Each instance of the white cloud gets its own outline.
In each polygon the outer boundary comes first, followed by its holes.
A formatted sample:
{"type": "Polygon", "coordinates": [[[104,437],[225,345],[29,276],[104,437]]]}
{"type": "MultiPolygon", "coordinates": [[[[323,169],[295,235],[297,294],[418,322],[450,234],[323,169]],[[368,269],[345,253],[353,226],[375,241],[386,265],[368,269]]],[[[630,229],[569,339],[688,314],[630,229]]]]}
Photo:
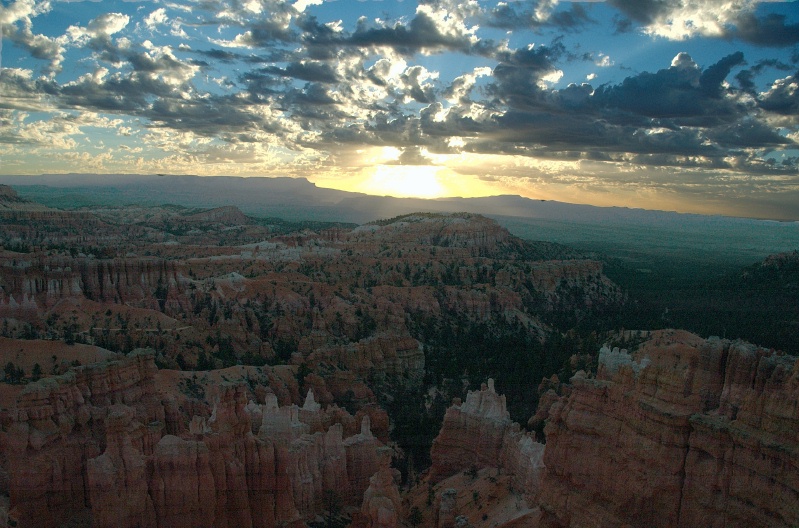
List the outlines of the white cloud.
{"type": "Polygon", "coordinates": [[[699,68],[696,63],[688,53],[684,52],[679,52],[673,59],[671,63],[671,68],[685,69],[698,70],[699,68]]]}
{"type": "MultiPolygon", "coordinates": [[[[548,73],[542,76],[541,79],[544,83],[549,83],[553,84],[559,82],[562,77],[563,77],[564,73],[562,70],[556,70],[548,73]]],[[[544,89],[547,85],[540,83],[544,89]]]]}
{"type": "Polygon", "coordinates": [[[168,21],[165,8],[159,8],[154,11],[144,18],[144,22],[150,29],[154,29],[157,25],[164,24],[168,21]]]}
{"type": "Polygon", "coordinates": [[[645,32],[673,40],[682,40],[699,35],[717,37],[725,35],[727,26],[735,23],[742,12],[753,12],[757,4],[757,0],[670,0],[659,5],[664,7],[651,23],[646,26],[645,32]]]}
{"type": "Polygon", "coordinates": [[[491,75],[491,69],[488,67],[477,67],[472,72],[460,76],[454,79],[450,87],[445,95],[446,99],[451,103],[455,103],[467,97],[476,83],[477,78],[491,75]]]}
{"type": "Polygon", "coordinates": [[[298,0],[293,7],[299,12],[304,12],[307,7],[314,5],[321,5],[323,2],[323,0],[298,0]]]}
{"type": "Polygon", "coordinates": [[[119,13],[105,13],[90,21],[87,27],[75,26],[69,26],[67,29],[67,35],[77,44],[84,44],[90,39],[94,38],[107,37],[119,32],[127,26],[131,18],[127,15],[119,13]]]}
{"type": "Polygon", "coordinates": [[[6,7],[0,9],[0,24],[14,24],[21,21],[26,27],[30,28],[32,24],[31,19],[39,15],[49,12],[51,9],[51,3],[48,1],[24,0],[19,0],[6,7]]]}
{"type": "Polygon", "coordinates": [[[614,61],[607,55],[601,52],[600,52],[594,62],[595,65],[599,67],[609,67],[614,65],[614,61]]]}

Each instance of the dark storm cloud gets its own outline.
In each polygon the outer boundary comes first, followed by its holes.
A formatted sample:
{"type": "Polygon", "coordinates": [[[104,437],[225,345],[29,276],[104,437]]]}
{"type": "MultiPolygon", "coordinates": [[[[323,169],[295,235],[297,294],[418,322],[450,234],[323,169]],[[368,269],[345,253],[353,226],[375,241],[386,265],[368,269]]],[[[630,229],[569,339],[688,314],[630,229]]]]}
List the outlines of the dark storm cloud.
{"type": "Polygon", "coordinates": [[[285,68],[281,68],[273,66],[260,70],[265,73],[287,77],[308,81],[329,84],[340,82],[341,80],[333,68],[328,64],[316,61],[290,62],[285,68]]]}
{"type": "Polygon", "coordinates": [[[509,53],[500,54],[500,63],[494,68],[493,73],[495,81],[489,88],[489,92],[501,103],[516,108],[528,108],[540,106],[545,95],[539,84],[543,77],[558,70],[554,62],[565,51],[562,44],[557,43],[551,47],[543,46],[522,48],[509,53]]]}
{"type": "Polygon", "coordinates": [[[570,9],[562,11],[557,11],[542,20],[537,17],[533,6],[521,3],[501,3],[483,15],[485,25],[489,27],[512,30],[530,28],[553,27],[566,31],[578,29],[590,23],[594,23],[583,6],[576,3],[572,4],[570,9]]]}
{"type": "Polygon", "coordinates": [[[734,29],[728,31],[728,36],[735,37],[759,46],[778,47],[790,46],[799,43],[799,24],[787,24],[785,15],[771,14],[759,18],[751,13],[744,13],[738,17],[734,29]]]}
{"type": "Polygon", "coordinates": [[[592,98],[595,107],[627,113],[633,119],[639,117],[672,119],[675,123],[694,126],[708,126],[729,121],[738,117],[743,110],[731,99],[722,97],[723,88],[722,83],[734,65],[741,64],[743,57],[739,52],[725,58],[702,72],[685,54],[681,55],[688,64],[680,64],[652,73],[645,72],[633,77],[628,77],[619,85],[598,87],[592,98]]]}
{"type": "Polygon", "coordinates": [[[738,148],[773,148],[791,144],[791,142],[772,128],[761,122],[751,119],[743,119],[736,123],[708,131],[708,137],[716,142],[723,147],[738,148]]]}
{"type": "Polygon", "coordinates": [[[213,48],[208,50],[189,50],[190,53],[201,55],[212,60],[228,64],[236,62],[240,62],[248,64],[261,64],[286,61],[291,56],[290,52],[278,49],[269,50],[269,54],[261,54],[257,55],[253,54],[244,54],[232,52],[217,48],[213,48]]]}
{"type": "Polygon", "coordinates": [[[349,45],[364,46],[386,46],[391,47],[407,55],[412,55],[422,50],[433,49],[468,50],[471,43],[466,39],[442,34],[432,19],[426,13],[420,13],[414,17],[407,27],[400,24],[390,27],[369,28],[361,24],[345,43],[349,45]]]}
{"type": "Polygon", "coordinates": [[[652,23],[660,17],[668,13],[672,10],[675,3],[673,0],[608,0],[608,3],[614,6],[621,11],[628,17],[637,22],[647,25],[652,23]]]}

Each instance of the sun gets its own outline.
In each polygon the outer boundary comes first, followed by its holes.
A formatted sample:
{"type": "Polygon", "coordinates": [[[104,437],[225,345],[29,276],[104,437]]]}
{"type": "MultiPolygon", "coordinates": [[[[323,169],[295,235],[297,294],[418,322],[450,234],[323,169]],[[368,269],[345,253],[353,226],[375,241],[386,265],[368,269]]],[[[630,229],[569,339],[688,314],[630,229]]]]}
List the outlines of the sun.
{"type": "Polygon", "coordinates": [[[427,165],[381,165],[376,166],[372,175],[359,186],[359,191],[374,195],[387,195],[397,197],[438,198],[447,195],[447,190],[439,179],[438,175],[442,167],[427,165]]]}

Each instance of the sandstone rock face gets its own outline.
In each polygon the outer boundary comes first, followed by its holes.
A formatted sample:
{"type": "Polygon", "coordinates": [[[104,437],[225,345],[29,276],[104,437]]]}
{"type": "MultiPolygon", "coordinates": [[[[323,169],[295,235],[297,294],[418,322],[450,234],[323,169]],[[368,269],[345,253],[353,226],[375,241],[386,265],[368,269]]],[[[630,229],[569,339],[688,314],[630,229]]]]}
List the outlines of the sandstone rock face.
{"type": "MultiPolygon", "coordinates": [[[[246,385],[228,382],[218,386],[212,411],[179,426],[174,423],[185,416],[174,399],[158,397],[153,381],[156,370],[153,354],[141,352],[119,361],[74,369],[66,375],[51,377],[28,385],[13,408],[4,413],[0,446],[8,465],[11,518],[24,526],[53,527],[89,517],[94,527],[168,527],[261,528],[295,523],[314,518],[325,509],[325,491],[333,489],[344,506],[361,507],[371,478],[383,467],[378,460],[379,442],[371,432],[369,413],[361,415],[361,431],[344,439],[344,430],[354,428],[355,418],[334,406],[323,410],[310,390],[303,407],[278,405],[277,397],[269,392],[264,404],[247,403],[246,385]]],[[[384,476],[377,479],[371,497],[385,496],[384,476]]]]}
{"type": "Polygon", "coordinates": [[[437,482],[460,471],[491,467],[496,467],[512,474],[514,487],[525,492],[531,502],[537,497],[539,484],[543,469],[542,460],[544,445],[535,441],[534,434],[521,432],[519,425],[511,421],[506,408],[505,397],[496,393],[493,380],[489,379],[488,384],[479,391],[469,391],[465,402],[447,409],[441,431],[433,443],[431,451],[432,466],[430,472],[431,482],[437,482]]]}
{"type": "Polygon", "coordinates": [[[714,338],[705,340],[683,331],[658,331],[632,355],[625,351],[602,349],[597,380],[579,374],[572,379],[572,391],[551,407],[544,460],[547,470],[541,486],[542,526],[561,527],[660,526],[664,527],[799,526],[799,406],[799,363],[796,359],[743,343],[714,338]]]}
{"type": "Polygon", "coordinates": [[[125,435],[127,442],[141,450],[151,448],[152,437],[142,424],[164,423],[164,413],[155,396],[153,376],[156,369],[152,356],[135,355],[125,360],[108,363],[101,366],[77,367],[66,375],[45,379],[27,386],[20,396],[15,407],[7,411],[4,420],[1,446],[8,462],[9,488],[12,510],[19,520],[33,526],[57,526],[84,509],[89,500],[85,482],[87,475],[86,461],[102,454],[108,441],[112,446],[108,458],[121,456],[129,449],[118,439],[125,420],[136,422],[125,435]]]}
{"type": "Polygon", "coordinates": [[[370,479],[369,486],[365,492],[361,509],[362,522],[361,526],[372,528],[396,528],[399,524],[402,514],[402,501],[397,485],[399,478],[398,471],[390,468],[391,455],[387,448],[383,448],[379,454],[380,468],[370,479]]]}
{"type": "Polygon", "coordinates": [[[495,466],[499,460],[505,434],[510,430],[512,422],[506,409],[505,397],[497,394],[493,386],[493,380],[489,380],[489,385],[478,391],[469,391],[466,401],[459,405],[454,405],[447,409],[441,431],[434,441],[431,450],[432,467],[431,472],[434,481],[440,480],[459,471],[473,467],[495,466]]]}
{"type": "Polygon", "coordinates": [[[173,298],[186,284],[174,263],[155,258],[107,259],[49,257],[32,259],[17,259],[11,262],[5,262],[3,268],[3,293],[0,297],[0,309],[10,304],[12,298],[18,303],[26,299],[34,300],[40,309],[49,308],[59,300],[76,296],[99,301],[136,304],[146,308],[159,309],[157,290],[167,292],[171,289],[173,298]]]}

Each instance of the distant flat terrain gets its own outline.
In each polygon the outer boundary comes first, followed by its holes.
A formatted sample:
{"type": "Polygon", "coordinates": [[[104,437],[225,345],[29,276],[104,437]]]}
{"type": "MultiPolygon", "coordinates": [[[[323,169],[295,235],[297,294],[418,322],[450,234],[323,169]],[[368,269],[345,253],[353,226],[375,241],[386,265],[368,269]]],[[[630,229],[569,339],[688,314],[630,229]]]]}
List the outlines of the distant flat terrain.
{"type": "Polygon", "coordinates": [[[718,271],[732,269],[759,261],[769,255],[799,249],[799,223],[609,207],[599,207],[529,199],[517,196],[499,196],[480,198],[449,198],[432,200],[372,196],[317,187],[305,179],[126,175],[69,175],[2,176],[0,182],[14,186],[20,196],[51,207],[69,209],[92,206],[149,205],[177,204],[182,206],[207,208],[234,205],[246,214],[258,217],[275,217],[293,221],[307,220],[362,223],[419,211],[442,212],[472,212],[492,217],[513,234],[525,239],[552,241],[615,258],[635,269],[647,269],[677,262],[687,262],[718,271]]]}

